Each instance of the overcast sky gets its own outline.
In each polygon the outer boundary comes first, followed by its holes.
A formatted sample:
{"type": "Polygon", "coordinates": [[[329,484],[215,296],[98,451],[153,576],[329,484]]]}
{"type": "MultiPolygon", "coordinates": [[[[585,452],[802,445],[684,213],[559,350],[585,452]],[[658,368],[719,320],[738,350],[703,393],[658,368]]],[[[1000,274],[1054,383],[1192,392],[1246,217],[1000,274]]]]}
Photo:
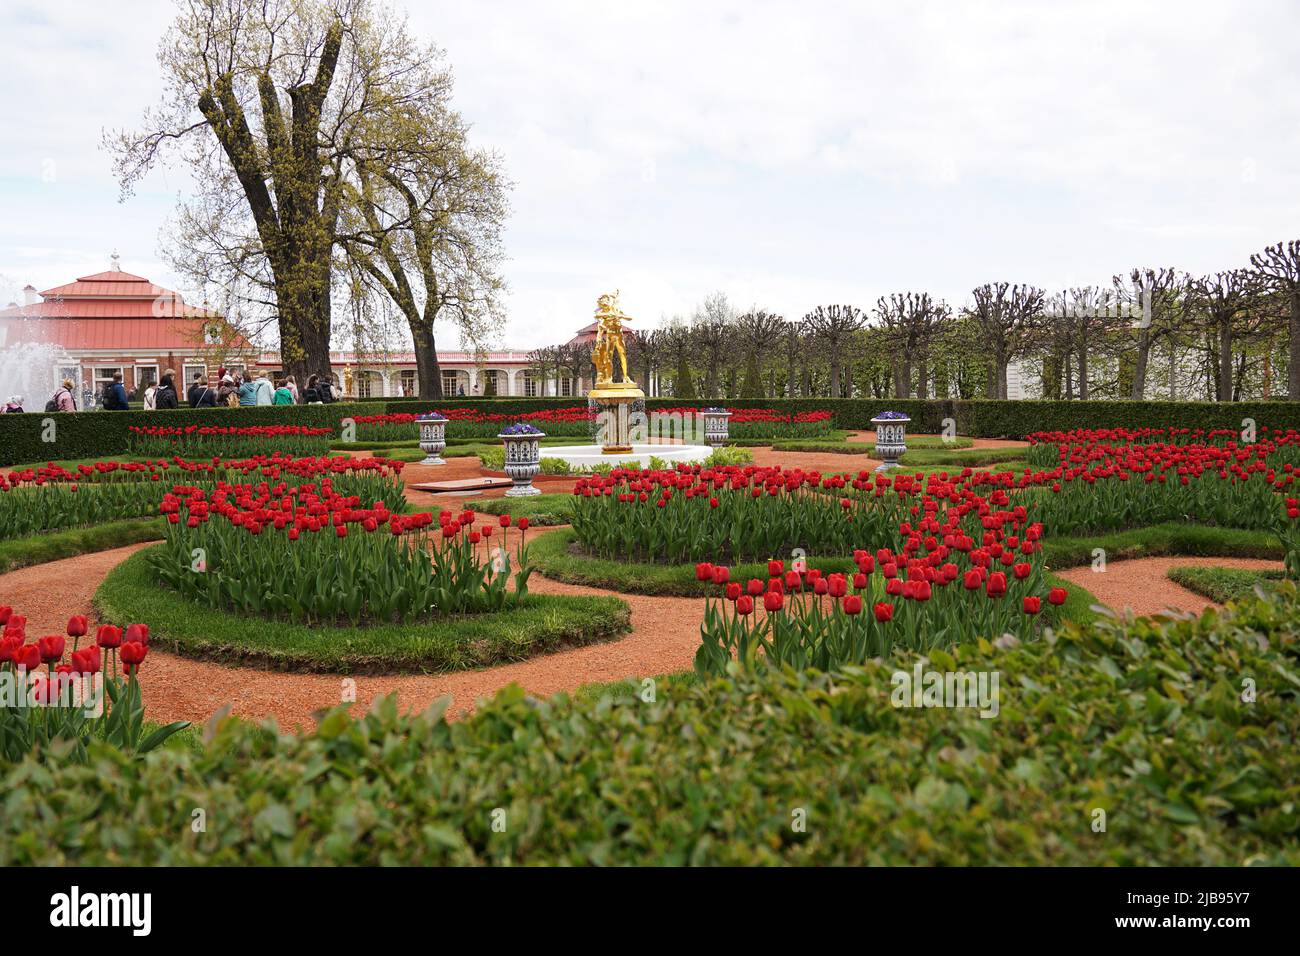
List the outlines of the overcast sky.
{"type": "MultiPolygon", "coordinates": [[[[498,150],[515,185],[506,240],[509,324],[501,344],[526,348],[561,340],[589,320],[598,293],[620,287],[624,309],[647,327],[721,289],[736,303],[796,317],[819,303],[848,302],[867,308],[889,291],[925,290],[962,305],[974,284],[1003,278],[1055,288],[1100,281],[1140,263],[1203,272],[1245,265],[1252,250],[1300,235],[1299,5],[1285,2],[887,3],[747,2],[611,3],[486,0],[411,4],[411,29],[445,49],[456,78],[455,104],[472,124],[474,142],[498,150]]],[[[115,247],[126,270],[175,286],[159,255],[159,231],[186,182],[179,170],[159,170],[123,205],[99,141],[103,127],[133,126],[161,91],[154,51],[173,14],[167,0],[5,2],[0,8],[0,117],[0,305],[29,281],[42,289],[106,267],[115,247]]]]}

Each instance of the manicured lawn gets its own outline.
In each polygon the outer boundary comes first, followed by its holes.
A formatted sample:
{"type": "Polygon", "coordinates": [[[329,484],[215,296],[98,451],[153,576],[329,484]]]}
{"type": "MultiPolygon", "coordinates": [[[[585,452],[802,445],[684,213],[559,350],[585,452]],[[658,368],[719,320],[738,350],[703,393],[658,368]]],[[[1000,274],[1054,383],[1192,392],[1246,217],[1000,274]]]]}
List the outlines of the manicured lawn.
{"type": "Polygon", "coordinates": [[[582,645],[608,639],[629,629],[630,613],[627,604],[618,598],[529,595],[521,606],[501,613],[450,617],[412,625],[387,624],[358,627],[317,627],[242,615],[201,607],[158,585],[149,563],[149,549],[145,549],[127,559],[109,574],[95,595],[95,605],[103,620],[121,625],[142,620],[151,626],[151,644],[184,655],[242,665],[291,670],[339,673],[374,673],[458,670],[520,660],[558,647],[582,645]]]}
{"type": "Polygon", "coordinates": [[[1283,571],[1258,570],[1212,567],[1181,567],[1170,569],[1167,574],[1170,580],[1217,603],[1223,604],[1252,594],[1256,586],[1267,587],[1273,586],[1283,578],[1283,571]]]}
{"type": "Polygon", "coordinates": [[[151,517],[110,522],[94,526],[62,530],[24,538],[0,541],[0,573],[82,554],[106,550],[144,541],[160,540],[163,534],[161,517],[151,517]]]}

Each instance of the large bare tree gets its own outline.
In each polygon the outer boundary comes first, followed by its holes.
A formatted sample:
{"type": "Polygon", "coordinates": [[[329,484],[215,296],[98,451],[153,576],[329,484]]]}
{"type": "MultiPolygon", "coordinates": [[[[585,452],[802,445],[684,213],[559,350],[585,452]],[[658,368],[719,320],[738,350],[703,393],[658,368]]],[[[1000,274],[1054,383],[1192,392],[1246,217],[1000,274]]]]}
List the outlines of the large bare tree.
{"type": "Polygon", "coordinates": [[[1215,400],[1222,402],[1234,401],[1234,353],[1238,339],[1253,333],[1255,327],[1250,322],[1252,314],[1258,305],[1263,283],[1258,274],[1239,268],[1201,277],[1190,282],[1185,300],[1187,312],[1196,327],[1206,335],[1206,348],[1217,360],[1215,383],[1215,400]]]}
{"type": "Polygon", "coordinates": [[[803,323],[806,334],[811,337],[818,348],[826,353],[830,368],[830,388],[832,397],[840,397],[843,350],[853,334],[866,325],[866,315],[857,306],[839,305],[818,306],[804,316],[803,323]]]}
{"type": "Polygon", "coordinates": [[[987,397],[1006,399],[1008,395],[1007,375],[1010,361],[1031,348],[1040,323],[1045,299],[1045,290],[1032,286],[1000,282],[981,285],[972,291],[973,303],[966,312],[978,325],[982,342],[990,359],[990,372],[987,397]]]}
{"type": "Polygon", "coordinates": [[[1119,301],[1125,306],[1137,333],[1132,388],[1130,396],[1133,400],[1144,400],[1151,350],[1160,340],[1174,335],[1178,316],[1181,311],[1181,301],[1186,289],[1188,277],[1172,268],[1134,268],[1125,276],[1114,275],[1112,283],[1119,301]]]}
{"type": "Polygon", "coordinates": [[[159,48],[165,91],[161,105],[146,112],[142,131],[108,133],[124,195],[174,147],[191,172],[199,194],[182,204],[175,261],[181,271],[209,287],[236,288],[251,302],[269,304],[264,314],[276,327],[285,368],[301,376],[329,372],[336,241],[348,183],[359,164],[391,152],[392,118],[435,112],[447,82],[436,51],[412,41],[403,19],[364,0],[178,0],[179,12],[159,48]]]}
{"type": "Polygon", "coordinates": [[[716,292],[707,296],[696,310],[691,322],[691,338],[704,365],[703,398],[718,398],[720,372],[724,357],[735,331],[735,313],[724,293],[716,292]]]}
{"type": "Polygon", "coordinates": [[[390,162],[385,155],[357,165],[355,181],[349,183],[349,214],[339,238],[343,249],[405,317],[414,345],[420,396],[442,398],[441,381],[434,327],[436,319],[454,323],[463,347],[477,352],[504,321],[497,294],[505,287],[499,273],[502,256],[501,231],[507,207],[505,183],[494,154],[469,149],[464,125],[455,113],[445,109],[436,116],[413,116],[396,130],[393,136],[418,137],[424,146],[413,143],[390,162]]]}
{"type": "Polygon", "coordinates": [[[1267,247],[1262,253],[1253,254],[1250,259],[1251,265],[1264,281],[1269,289],[1285,298],[1288,320],[1288,398],[1293,401],[1300,401],[1300,239],[1267,247]]]}
{"type": "Polygon", "coordinates": [[[928,361],[930,349],[936,338],[941,335],[951,318],[951,309],[944,301],[934,299],[927,293],[894,293],[877,301],[875,313],[885,334],[885,339],[896,358],[894,365],[895,395],[901,398],[911,398],[914,368],[918,371],[917,395],[920,399],[928,398],[928,361]]]}

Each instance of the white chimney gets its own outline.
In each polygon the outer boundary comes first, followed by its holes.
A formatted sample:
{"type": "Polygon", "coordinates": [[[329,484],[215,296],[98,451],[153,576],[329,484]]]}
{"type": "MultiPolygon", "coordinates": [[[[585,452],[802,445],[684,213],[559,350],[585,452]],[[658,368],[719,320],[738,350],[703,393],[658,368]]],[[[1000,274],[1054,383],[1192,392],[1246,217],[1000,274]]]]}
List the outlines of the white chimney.
{"type": "Polygon", "coordinates": [[[27,306],[35,305],[39,300],[39,295],[36,289],[30,283],[23,288],[24,304],[27,306]]]}

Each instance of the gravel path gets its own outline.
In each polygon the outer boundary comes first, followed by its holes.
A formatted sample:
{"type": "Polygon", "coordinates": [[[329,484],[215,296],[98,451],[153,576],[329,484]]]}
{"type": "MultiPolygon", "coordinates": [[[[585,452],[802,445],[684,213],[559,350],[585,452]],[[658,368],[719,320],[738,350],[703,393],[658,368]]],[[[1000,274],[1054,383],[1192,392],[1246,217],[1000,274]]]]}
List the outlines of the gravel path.
{"type": "Polygon", "coordinates": [[[1079,567],[1056,572],[1057,576],[1088,590],[1102,603],[1114,609],[1128,609],[1141,616],[1155,614],[1171,608],[1196,613],[1217,605],[1208,599],[1173,582],[1166,576],[1170,568],[1196,566],[1259,570],[1280,570],[1283,562],[1263,559],[1193,557],[1154,557],[1110,562],[1105,573],[1094,572],[1090,567],[1079,567]]]}
{"type": "MultiPolygon", "coordinates": [[[[698,599],[618,595],[631,607],[633,631],[614,641],[542,655],[522,662],[479,670],[427,675],[364,676],[355,678],[356,712],[362,712],[376,696],[397,692],[403,708],[421,709],[445,693],[454,697],[449,713],[460,715],[470,712],[479,698],[489,697],[512,682],[537,695],[548,695],[589,683],[655,675],[690,668],[698,642],[703,603],[698,599]]],[[[312,726],[312,712],[341,702],[344,678],[332,675],[296,674],[211,664],[152,650],[141,670],[148,713],[152,720],[204,720],[226,703],[236,715],[259,719],[273,715],[284,727],[312,726]]],[[[81,613],[95,621],[90,599],[110,569],[145,545],[132,546],[57,561],[0,575],[0,601],[28,616],[28,636],[63,633],[69,615],[81,613]]],[[[529,591],[541,594],[598,595],[612,592],[551,581],[534,574],[529,591]]]]}

